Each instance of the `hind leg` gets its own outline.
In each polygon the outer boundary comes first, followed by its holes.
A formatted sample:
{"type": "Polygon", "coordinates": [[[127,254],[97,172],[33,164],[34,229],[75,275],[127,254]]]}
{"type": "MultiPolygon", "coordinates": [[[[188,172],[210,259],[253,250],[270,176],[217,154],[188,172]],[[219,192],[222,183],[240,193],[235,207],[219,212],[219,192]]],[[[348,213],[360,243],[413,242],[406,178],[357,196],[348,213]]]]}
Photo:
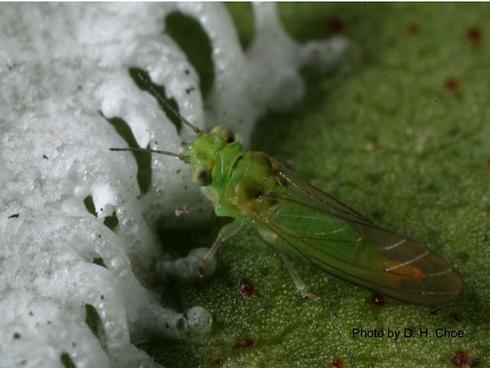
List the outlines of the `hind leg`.
{"type": "Polygon", "coordinates": [[[309,292],[304,282],[302,281],[290,260],[284,254],[280,254],[283,261],[286,267],[292,278],[296,288],[299,294],[303,297],[311,300],[316,302],[321,298],[315,294],[309,292]]]}

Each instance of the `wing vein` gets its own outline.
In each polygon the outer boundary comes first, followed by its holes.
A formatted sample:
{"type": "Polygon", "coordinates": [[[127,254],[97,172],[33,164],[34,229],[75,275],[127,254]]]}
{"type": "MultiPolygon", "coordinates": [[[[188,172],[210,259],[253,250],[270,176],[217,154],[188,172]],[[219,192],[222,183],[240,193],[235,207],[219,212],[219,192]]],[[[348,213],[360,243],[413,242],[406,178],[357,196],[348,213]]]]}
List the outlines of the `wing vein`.
{"type": "Polygon", "coordinates": [[[387,246],[381,249],[385,250],[389,250],[397,247],[405,243],[408,240],[405,238],[389,246],[387,246]]]}
{"type": "Polygon", "coordinates": [[[433,277],[445,275],[451,272],[453,272],[453,270],[454,269],[451,268],[447,269],[447,270],[435,273],[433,273],[425,275],[425,277],[433,277]]]}
{"type": "Polygon", "coordinates": [[[385,272],[389,272],[399,268],[402,267],[406,266],[416,261],[421,259],[429,254],[430,252],[428,249],[427,251],[405,262],[389,267],[385,269],[385,272]]]}

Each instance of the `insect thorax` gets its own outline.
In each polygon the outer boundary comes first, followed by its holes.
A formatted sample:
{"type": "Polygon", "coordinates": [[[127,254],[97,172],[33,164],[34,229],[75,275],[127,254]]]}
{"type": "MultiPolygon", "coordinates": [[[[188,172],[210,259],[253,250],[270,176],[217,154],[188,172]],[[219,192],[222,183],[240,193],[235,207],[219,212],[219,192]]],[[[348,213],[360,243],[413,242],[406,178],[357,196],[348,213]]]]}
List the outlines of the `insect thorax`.
{"type": "Polygon", "coordinates": [[[219,216],[229,216],[237,218],[245,215],[253,208],[259,210],[265,210],[271,205],[265,200],[260,200],[263,195],[272,191],[279,185],[273,172],[270,159],[265,153],[260,152],[246,151],[240,143],[230,139],[230,131],[222,127],[198,137],[187,152],[188,161],[194,168],[196,174],[202,174],[203,169],[209,172],[209,180],[204,181],[200,176],[204,177],[207,175],[195,175],[196,180],[201,187],[203,192],[215,205],[215,213],[219,216]]]}

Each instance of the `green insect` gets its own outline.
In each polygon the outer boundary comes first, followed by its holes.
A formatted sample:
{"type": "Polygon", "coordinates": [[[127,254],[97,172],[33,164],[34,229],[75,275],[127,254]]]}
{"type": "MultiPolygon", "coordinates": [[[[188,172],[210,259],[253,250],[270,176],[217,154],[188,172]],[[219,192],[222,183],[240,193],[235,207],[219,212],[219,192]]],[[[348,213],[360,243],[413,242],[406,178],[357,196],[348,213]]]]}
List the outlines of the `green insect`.
{"type": "Polygon", "coordinates": [[[409,238],[378,226],[365,217],[334,198],[300,179],[278,161],[262,152],[245,150],[232,131],[220,124],[207,133],[191,124],[171,107],[165,99],[160,99],[180,120],[197,134],[197,139],[180,154],[156,150],[124,148],[110,148],[115,151],[139,150],[174,156],[192,166],[194,170],[194,180],[200,187],[205,196],[212,201],[217,216],[232,217],[234,221],[224,226],[201,264],[201,273],[212,258],[221,243],[232,236],[245,224],[255,229],[262,239],[282,256],[300,293],[305,297],[316,298],[314,294],[309,293],[293,269],[289,260],[291,256],[308,261],[331,274],[384,295],[406,302],[417,304],[437,304],[454,300],[463,290],[462,280],[448,263],[425,246],[409,238]]]}

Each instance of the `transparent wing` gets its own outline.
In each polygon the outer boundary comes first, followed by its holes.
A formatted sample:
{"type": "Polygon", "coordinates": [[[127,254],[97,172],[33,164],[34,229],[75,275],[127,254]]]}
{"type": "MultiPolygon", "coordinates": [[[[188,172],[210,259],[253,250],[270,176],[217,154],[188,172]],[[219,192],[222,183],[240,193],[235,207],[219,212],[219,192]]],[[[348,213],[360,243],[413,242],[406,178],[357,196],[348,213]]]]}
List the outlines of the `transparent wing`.
{"type": "Polygon", "coordinates": [[[461,279],[448,263],[424,245],[401,235],[378,227],[366,218],[325,193],[294,176],[290,171],[277,161],[271,160],[274,171],[280,186],[276,191],[265,193],[257,201],[270,203],[270,206],[255,206],[250,210],[253,224],[266,242],[281,251],[302,256],[321,268],[343,279],[376,291],[382,294],[407,302],[421,304],[431,304],[447,302],[457,297],[463,287],[461,279]]]}

